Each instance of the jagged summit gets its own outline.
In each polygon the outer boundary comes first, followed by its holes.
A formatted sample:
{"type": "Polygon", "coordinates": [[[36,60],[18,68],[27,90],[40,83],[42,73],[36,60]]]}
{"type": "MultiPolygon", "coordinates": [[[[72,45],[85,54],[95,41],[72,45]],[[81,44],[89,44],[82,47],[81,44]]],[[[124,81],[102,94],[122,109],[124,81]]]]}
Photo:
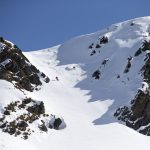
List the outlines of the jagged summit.
{"type": "MultiPolygon", "coordinates": [[[[7,71],[7,65],[11,59],[15,65],[17,61],[8,53],[3,53],[8,56],[5,60],[3,57],[1,63],[8,75],[12,72],[11,81],[4,76],[0,82],[0,91],[5,94],[0,96],[1,99],[0,104],[1,125],[5,126],[6,134],[0,130],[1,135],[0,138],[0,149],[7,150],[11,149],[16,150],[28,148],[34,150],[48,149],[59,150],[78,150],[96,150],[103,149],[108,150],[112,149],[119,150],[142,150],[140,149],[148,150],[150,145],[149,131],[150,127],[150,97],[149,92],[150,76],[150,17],[142,17],[111,25],[111,26],[95,33],[79,36],[68,41],[61,45],[46,49],[37,51],[20,53],[18,48],[10,43],[11,46],[7,46],[7,50],[17,49],[17,55],[24,59],[25,64],[33,71],[33,74],[37,74],[40,84],[34,84],[28,72],[25,77],[31,82],[32,90],[27,89],[21,85],[20,87],[27,90],[20,91],[18,87],[19,82],[15,81],[15,70],[11,71],[9,65],[7,71]],[[26,138],[26,130],[36,131],[30,135],[29,140],[23,141],[20,137],[26,138]],[[47,76],[52,80],[48,83],[43,82],[47,76]],[[37,67],[40,72],[36,72],[31,66],[37,67]],[[37,85],[41,85],[39,90],[33,90],[37,85]],[[42,79],[40,71],[46,74],[42,79]],[[56,114],[51,117],[46,114],[56,114]],[[65,123],[65,127],[63,120],[60,116],[64,117],[65,123]],[[13,133],[17,137],[9,136],[13,133]],[[23,134],[18,135],[18,130],[23,134]],[[20,146],[26,144],[26,148],[20,146]],[[18,121],[16,118],[23,119],[18,121]],[[64,129],[59,131],[56,129],[64,129]],[[17,140],[17,145],[15,144],[17,140]]],[[[0,57],[9,41],[3,40],[6,42],[1,42],[1,50],[0,57]]],[[[25,75],[25,72],[17,62],[20,71],[25,75]]],[[[19,81],[23,78],[18,75],[19,81]]]]}

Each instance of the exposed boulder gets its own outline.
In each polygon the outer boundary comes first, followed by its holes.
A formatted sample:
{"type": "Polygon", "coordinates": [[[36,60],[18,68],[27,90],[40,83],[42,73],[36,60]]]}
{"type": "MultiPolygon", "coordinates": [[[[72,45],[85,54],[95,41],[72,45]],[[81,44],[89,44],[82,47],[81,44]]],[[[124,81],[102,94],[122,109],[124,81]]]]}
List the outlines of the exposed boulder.
{"type": "Polygon", "coordinates": [[[47,76],[45,79],[46,84],[47,83],[51,82],[50,81],[50,80],[47,76]]]}
{"type": "Polygon", "coordinates": [[[47,132],[48,130],[46,126],[44,121],[42,120],[40,121],[43,123],[38,126],[41,131],[47,132]]]}
{"type": "Polygon", "coordinates": [[[0,128],[5,128],[7,123],[6,121],[4,124],[3,122],[0,126],[0,128]]]}
{"type": "Polygon", "coordinates": [[[110,59],[104,59],[101,64],[104,66],[106,65],[109,60],[110,59]]]}
{"type": "Polygon", "coordinates": [[[23,104],[27,104],[33,101],[32,100],[31,98],[26,98],[22,101],[23,104]]]}
{"type": "Polygon", "coordinates": [[[96,79],[100,79],[101,72],[99,71],[101,70],[96,70],[92,75],[92,77],[96,79]]]}
{"type": "Polygon", "coordinates": [[[28,125],[25,121],[22,121],[18,122],[17,126],[20,131],[25,131],[28,126],[28,125]]]}
{"type": "Polygon", "coordinates": [[[93,48],[94,44],[93,42],[88,48],[91,49],[93,48]]]}
{"type": "Polygon", "coordinates": [[[7,110],[5,110],[4,113],[4,115],[10,115],[10,112],[7,110]]]}
{"type": "Polygon", "coordinates": [[[33,75],[29,76],[29,79],[30,83],[37,85],[41,85],[42,84],[40,80],[38,75],[36,74],[31,74],[33,75]]]}
{"type": "Polygon", "coordinates": [[[53,129],[57,130],[65,128],[66,126],[63,119],[55,116],[53,115],[51,115],[51,118],[49,122],[49,126],[47,126],[51,129],[53,129]]]}
{"type": "Polygon", "coordinates": [[[38,104],[34,104],[34,105],[30,107],[29,106],[27,110],[31,113],[33,113],[38,115],[43,114],[45,113],[45,109],[44,104],[45,103],[41,102],[38,104]]]}
{"type": "Polygon", "coordinates": [[[54,129],[58,130],[60,125],[61,125],[62,121],[60,118],[56,118],[53,125],[54,127],[54,129]]]}
{"type": "Polygon", "coordinates": [[[95,48],[99,48],[102,47],[98,44],[97,43],[95,48]]]}
{"type": "Polygon", "coordinates": [[[142,53],[142,49],[140,48],[135,52],[134,56],[138,56],[142,53]]]}
{"type": "Polygon", "coordinates": [[[128,73],[130,68],[131,68],[131,63],[132,57],[129,57],[127,63],[126,67],[124,71],[124,73],[128,73]]]}
{"type": "Polygon", "coordinates": [[[95,52],[97,51],[93,50],[90,55],[91,56],[95,54],[97,53],[95,52]]]}
{"type": "Polygon", "coordinates": [[[108,43],[108,37],[106,36],[102,36],[104,37],[100,38],[100,44],[104,44],[108,43]]]}

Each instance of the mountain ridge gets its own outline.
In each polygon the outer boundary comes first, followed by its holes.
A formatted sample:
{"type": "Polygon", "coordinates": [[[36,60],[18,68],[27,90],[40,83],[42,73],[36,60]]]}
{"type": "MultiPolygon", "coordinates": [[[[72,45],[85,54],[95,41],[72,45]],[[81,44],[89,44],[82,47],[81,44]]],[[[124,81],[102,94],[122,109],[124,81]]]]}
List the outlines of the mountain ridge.
{"type": "Polygon", "coordinates": [[[45,105],[45,111],[51,114],[56,114],[61,115],[64,119],[66,124],[66,128],[60,131],[52,130],[42,135],[37,132],[24,142],[18,137],[15,139],[12,135],[12,143],[6,144],[6,140],[7,134],[1,133],[4,137],[3,141],[4,145],[0,144],[0,148],[7,150],[11,147],[14,149],[18,149],[21,143],[27,144],[29,148],[36,149],[47,149],[50,147],[57,150],[62,149],[66,150],[67,149],[91,149],[98,150],[99,148],[108,150],[113,149],[131,150],[135,149],[139,150],[143,149],[148,149],[150,140],[148,136],[144,136],[149,134],[149,112],[149,95],[145,95],[149,89],[149,61],[150,17],[142,17],[115,24],[101,31],[90,34],[77,37],[61,45],[43,50],[30,52],[23,52],[30,62],[37,67],[40,71],[45,73],[50,79],[49,83],[43,83],[38,91],[25,91],[25,95],[16,90],[15,89],[16,95],[13,91],[13,85],[0,80],[0,84],[3,85],[0,89],[4,92],[4,85],[9,92],[9,100],[5,101],[6,98],[2,97],[1,106],[5,103],[7,104],[18,97],[22,98],[27,96],[37,101],[43,101],[45,105]],[[14,145],[15,141],[18,141],[18,146],[14,145]],[[138,120],[138,129],[137,127],[136,120],[138,120]],[[139,132],[146,134],[144,135],[137,133],[139,132]],[[11,92],[16,97],[12,97],[11,92]],[[134,129],[127,128],[126,125],[134,129]],[[142,108],[142,112],[138,111],[142,108]],[[134,117],[130,114],[134,113],[134,117]],[[141,128],[144,132],[140,132],[141,128]],[[9,85],[12,89],[9,90],[9,85]]]}

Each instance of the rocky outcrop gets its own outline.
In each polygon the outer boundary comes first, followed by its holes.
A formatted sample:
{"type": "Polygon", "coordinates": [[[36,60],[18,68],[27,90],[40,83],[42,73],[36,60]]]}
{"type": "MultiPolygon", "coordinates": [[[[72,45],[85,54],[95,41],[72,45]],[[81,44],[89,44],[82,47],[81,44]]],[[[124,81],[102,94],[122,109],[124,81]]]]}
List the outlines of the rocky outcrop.
{"type": "MultiPolygon", "coordinates": [[[[92,43],[91,46],[90,44],[88,48],[90,51],[90,56],[92,56],[97,53],[97,52],[103,45],[108,43],[108,37],[104,35],[104,36],[98,38],[100,39],[96,40],[99,42],[96,43],[92,43]]],[[[100,51],[99,50],[99,52],[100,52],[100,51]]]]}
{"type": "Polygon", "coordinates": [[[144,134],[150,136],[150,130],[149,132],[150,126],[150,97],[149,95],[144,93],[143,91],[139,91],[135,99],[132,101],[131,106],[131,107],[124,106],[120,108],[118,108],[114,115],[114,116],[118,118],[118,120],[125,122],[127,126],[136,130],[139,132],[144,134]]]}
{"type": "MultiPolygon", "coordinates": [[[[117,119],[125,123],[127,126],[132,128],[143,134],[150,136],[150,86],[150,53],[147,53],[146,55],[145,64],[141,70],[143,77],[143,84],[141,88],[142,89],[139,89],[134,99],[133,101],[132,99],[130,106],[125,106],[118,108],[114,115],[117,119]]],[[[146,41],[144,41],[142,47],[138,49],[138,50],[135,54],[136,57],[138,57],[141,53],[147,51],[145,50],[150,50],[150,42],[146,41]]],[[[128,60],[128,62],[129,64],[130,60],[128,60]]],[[[126,68],[131,68],[129,67],[128,67],[126,68]]],[[[128,72],[127,70],[126,73],[128,72]]],[[[131,66],[130,64],[129,66],[131,66]]]]}
{"type": "Polygon", "coordinates": [[[101,72],[98,70],[97,70],[92,74],[92,78],[96,79],[100,79],[101,72]]]}
{"type": "MultiPolygon", "coordinates": [[[[37,101],[30,98],[26,98],[18,101],[14,101],[8,104],[4,108],[0,110],[0,129],[4,132],[11,134],[9,135],[19,136],[24,139],[28,139],[29,135],[33,134],[35,132],[48,132],[49,129],[54,129],[58,130],[64,128],[65,124],[62,118],[56,116],[51,114],[47,114],[45,109],[44,102],[42,101],[37,101]]],[[[12,83],[15,87],[21,90],[25,90],[29,91],[38,90],[38,86],[42,85],[43,81],[44,82],[48,83],[50,80],[46,75],[38,70],[35,66],[31,64],[27,58],[26,58],[18,47],[10,42],[5,40],[1,37],[0,38],[0,79],[2,79],[12,83]]]]}
{"type": "Polygon", "coordinates": [[[1,37],[0,40],[0,79],[3,79],[15,84],[13,85],[19,89],[24,89],[30,91],[34,91],[32,90],[37,89],[36,87],[42,84],[41,80],[42,80],[47,83],[50,81],[48,77],[43,73],[39,71],[36,67],[32,65],[29,61],[23,54],[19,48],[15,45],[5,40],[1,37]]]}
{"type": "Polygon", "coordinates": [[[4,107],[2,112],[0,113],[2,114],[0,120],[0,128],[1,128],[3,132],[9,133],[10,135],[19,136],[23,138],[24,139],[28,139],[29,135],[33,134],[35,132],[48,132],[48,129],[55,129],[57,130],[65,128],[65,124],[62,118],[56,116],[51,114],[46,114],[45,109],[45,107],[43,101],[36,101],[30,98],[27,98],[20,101],[16,101],[12,102],[5,107],[4,107]],[[31,125],[34,124],[33,126],[31,125]]]}
{"type": "Polygon", "coordinates": [[[131,63],[132,57],[129,57],[127,63],[126,67],[124,71],[124,73],[128,73],[130,68],[131,68],[131,63]]]}
{"type": "Polygon", "coordinates": [[[143,45],[142,43],[142,47],[141,47],[135,52],[135,56],[139,56],[141,53],[147,51],[145,50],[150,50],[150,46],[149,41],[144,40],[143,45]]]}

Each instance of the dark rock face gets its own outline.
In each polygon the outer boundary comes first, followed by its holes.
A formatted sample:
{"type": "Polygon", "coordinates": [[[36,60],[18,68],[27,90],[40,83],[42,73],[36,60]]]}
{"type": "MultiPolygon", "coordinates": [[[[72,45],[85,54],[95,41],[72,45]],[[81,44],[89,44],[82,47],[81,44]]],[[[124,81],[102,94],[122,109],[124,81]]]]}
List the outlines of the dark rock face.
{"type": "Polygon", "coordinates": [[[96,70],[92,75],[92,77],[96,79],[100,79],[101,72],[98,70],[96,70]]]}
{"type": "Polygon", "coordinates": [[[21,131],[25,131],[28,126],[28,124],[24,121],[20,121],[17,125],[18,129],[21,131]]]}
{"type": "Polygon", "coordinates": [[[134,103],[131,108],[132,111],[136,118],[138,118],[143,117],[143,116],[147,118],[147,119],[150,118],[150,96],[142,91],[140,91],[139,90],[138,95],[134,103]]]}
{"type": "Polygon", "coordinates": [[[5,110],[4,113],[6,115],[10,115],[10,112],[7,110],[5,110]]]}
{"type": "Polygon", "coordinates": [[[131,68],[131,63],[132,57],[129,57],[127,63],[126,67],[124,71],[124,73],[128,73],[130,68],[131,68]]]}
{"type": "Polygon", "coordinates": [[[22,101],[23,104],[27,104],[33,101],[32,100],[31,98],[27,98],[22,101]]]}
{"type": "Polygon", "coordinates": [[[150,42],[145,40],[142,45],[142,47],[141,47],[135,52],[135,56],[139,56],[141,53],[147,51],[145,50],[150,50],[150,42]]]}
{"type": "Polygon", "coordinates": [[[36,115],[43,114],[45,113],[45,110],[44,103],[42,102],[39,103],[41,104],[36,104],[32,106],[28,107],[28,109],[27,110],[31,113],[38,114],[36,115]]]}
{"type": "Polygon", "coordinates": [[[98,44],[97,43],[95,48],[99,48],[102,47],[98,44]]]}
{"type": "Polygon", "coordinates": [[[46,126],[44,121],[42,119],[42,123],[43,124],[39,125],[39,129],[42,131],[47,132],[48,130],[46,126]]]}
{"type": "MultiPolygon", "coordinates": [[[[125,123],[128,127],[132,128],[145,135],[146,135],[150,136],[150,91],[149,93],[150,89],[150,55],[149,53],[145,54],[147,55],[145,61],[146,61],[145,64],[141,70],[143,74],[143,77],[144,83],[142,86],[142,88],[147,84],[148,88],[147,86],[146,90],[141,89],[139,90],[138,91],[134,99],[134,100],[131,101],[131,105],[127,107],[128,106],[125,106],[118,108],[114,115],[118,120],[125,122],[125,123]]],[[[150,42],[144,41],[142,47],[138,49],[138,50],[135,54],[136,57],[138,57],[141,53],[147,51],[145,50],[150,50],[150,42]]],[[[128,60],[128,64],[130,61],[131,60],[128,60]]],[[[126,68],[131,68],[129,67],[128,67],[126,68]]],[[[128,72],[127,70],[126,74],[128,72]]]]}
{"type": "Polygon", "coordinates": [[[63,122],[65,122],[60,118],[58,116],[58,118],[53,115],[50,117],[52,117],[52,121],[49,122],[49,126],[47,126],[51,129],[59,130],[60,129],[65,128],[65,126],[61,127],[62,123],[64,126],[63,122]]]}
{"type": "Polygon", "coordinates": [[[50,81],[48,77],[44,74],[44,76],[40,76],[38,75],[42,74],[36,67],[32,65],[29,61],[23,54],[19,48],[11,43],[5,40],[1,37],[0,40],[0,79],[3,79],[8,81],[12,83],[14,81],[15,88],[16,87],[20,89],[24,89],[29,91],[33,91],[35,87],[40,85],[42,84],[41,79],[47,83],[50,81]]]}
{"type": "Polygon", "coordinates": [[[107,36],[103,36],[100,40],[100,44],[104,44],[108,43],[108,37],[107,36]]]}
{"type": "Polygon", "coordinates": [[[54,125],[54,129],[58,130],[60,125],[61,125],[62,121],[60,118],[56,118],[53,125],[54,125]]]}
{"type": "Polygon", "coordinates": [[[118,120],[125,122],[127,126],[134,129],[139,131],[139,132],[144,134],[146,135],[150,135],[149,129],[150,127],[150,125],[148,125],[150,122],[150,96],[144,93],[142,92],[144,91],[139,91],[135,99],[134,98],[134,102],[131,107],[131,108],[124,106],[120,108],[118,108],[114,115],[114,116],[118,118],[118,120]]]}

